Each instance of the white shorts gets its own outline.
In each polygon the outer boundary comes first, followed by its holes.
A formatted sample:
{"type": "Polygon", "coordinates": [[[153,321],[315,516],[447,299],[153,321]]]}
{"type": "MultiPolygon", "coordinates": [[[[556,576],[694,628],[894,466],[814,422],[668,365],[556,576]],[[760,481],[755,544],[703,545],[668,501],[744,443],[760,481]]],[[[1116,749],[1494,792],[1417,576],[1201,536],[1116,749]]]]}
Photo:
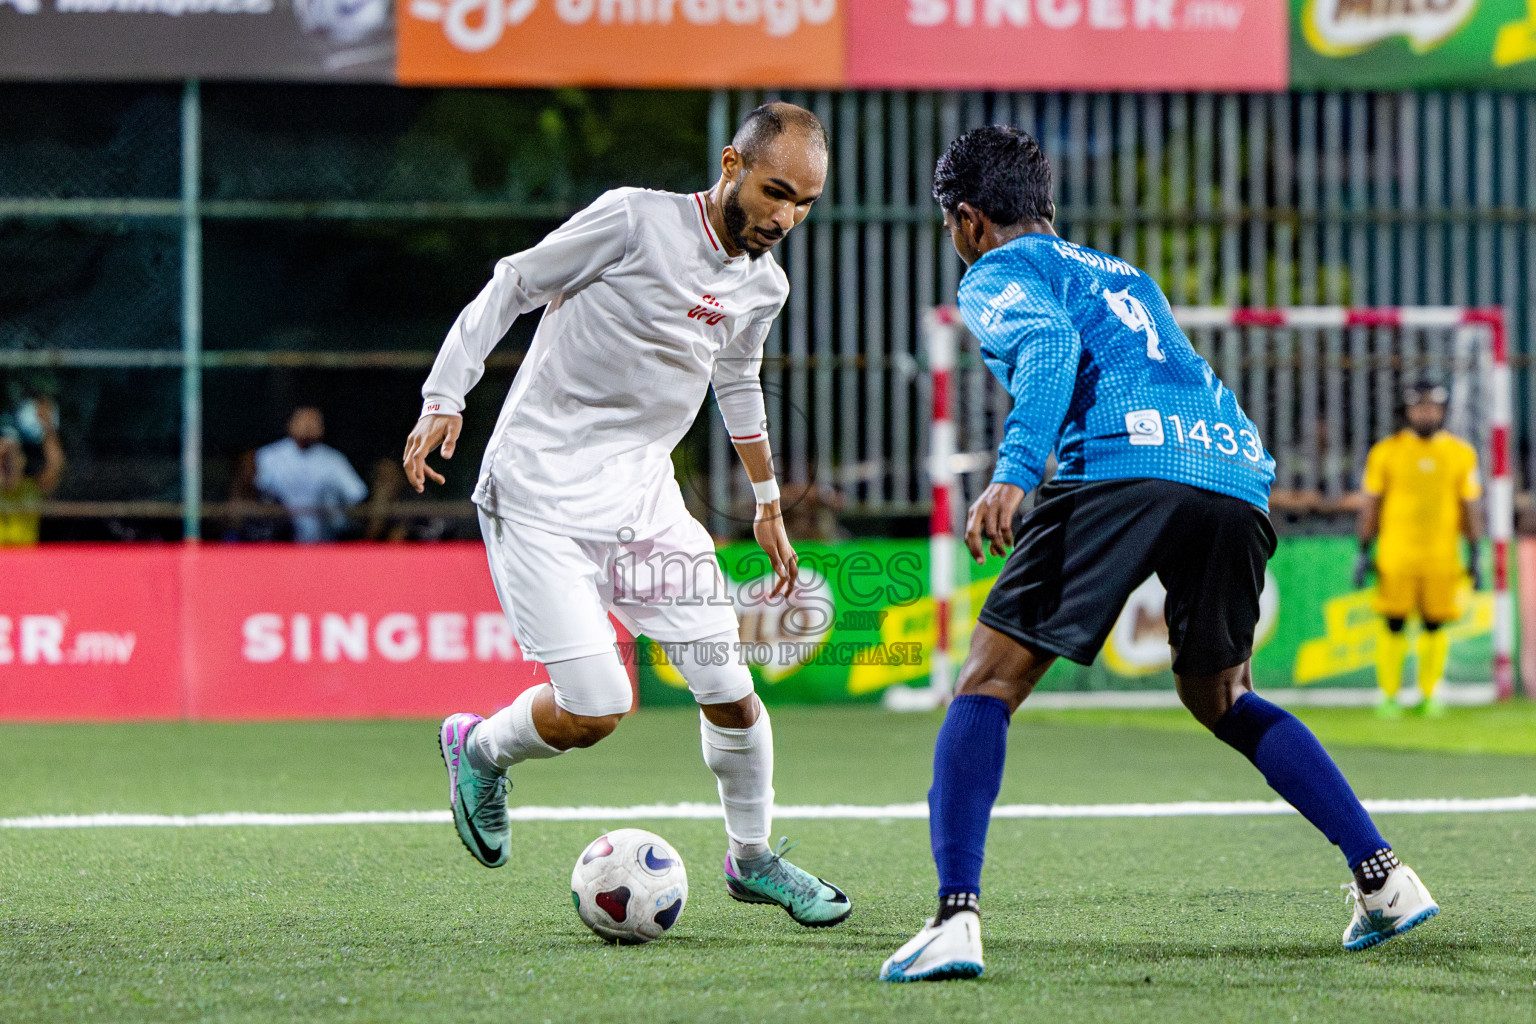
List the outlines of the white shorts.
{"type": "Polygon", "coordinates": [[[663,642],[691,642],[738,632],[738,621],[708,533],[697,521],[687,517],[653,537],[631,543],[588,541],[558,535],[491,515],[481,510],[479,517],[495,588],[525,657],[547,664],[611,651],[617,638],[607,615],[611,614],[635,634],[663,642]]]}

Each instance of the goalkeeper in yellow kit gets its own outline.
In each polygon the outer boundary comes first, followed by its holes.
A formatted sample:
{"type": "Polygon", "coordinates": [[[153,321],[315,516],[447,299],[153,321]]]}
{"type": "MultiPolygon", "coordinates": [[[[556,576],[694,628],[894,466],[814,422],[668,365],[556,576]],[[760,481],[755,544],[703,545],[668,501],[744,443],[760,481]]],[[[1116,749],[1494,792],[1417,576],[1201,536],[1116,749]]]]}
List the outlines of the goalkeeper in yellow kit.
{"type": "Polygon", "coordinates": [[[1402,713],[1397,701],[1407,649],[1406,620],[1417,612],[1424,626],[1418,640],[1418,682],[1423,698],[1417,710],[1431,716],[1443,712],[1434,692],[1445,671],[1449,640],[1442,627],[1460,617],[1459,600],[1464,574],[1470,573],[1474,589],[1482,587],[1478,555],[1479,530],[1476,503],[1481,494],[1475,450],[1467,442],[1442,429],[1449,398],[1446,387],[1422,381],[1404,390],[1403,401],[1407,428],[1374,444],[1368,455],[1364,478],[1365,501],[1359,520],[1360,551],[1355,568],[1355,587],[1362,588],[1373,566],[1377,575],[1376,610],[1386,623],[1377,645],[1376,672],[1383,696],[1377,712],[1387,717],[1402,713]],[[1462,560],[1460,538],[1468,539],[1466,562],[1462,560]]]}

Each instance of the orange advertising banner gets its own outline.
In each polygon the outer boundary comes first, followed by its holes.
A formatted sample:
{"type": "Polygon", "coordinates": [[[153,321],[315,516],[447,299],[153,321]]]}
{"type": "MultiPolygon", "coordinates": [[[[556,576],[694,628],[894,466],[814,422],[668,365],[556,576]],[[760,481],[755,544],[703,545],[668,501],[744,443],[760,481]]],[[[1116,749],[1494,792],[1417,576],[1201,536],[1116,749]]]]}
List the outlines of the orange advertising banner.
{"type": "Polygon", "coordinates": [[[1288,11],[1282,0],[860,0],[849,0],[847,82],[851,87],[1064,90],[1187,90],[1272,91],[1288,87],[1288,11]]]}
{"type": "Polygon", "coordinates": [[[401,0],[398,13],[398,77],[403,85],[441,85],[691,87],[737,86],[834,87],[844,85],[844,0],[401,0]]]}

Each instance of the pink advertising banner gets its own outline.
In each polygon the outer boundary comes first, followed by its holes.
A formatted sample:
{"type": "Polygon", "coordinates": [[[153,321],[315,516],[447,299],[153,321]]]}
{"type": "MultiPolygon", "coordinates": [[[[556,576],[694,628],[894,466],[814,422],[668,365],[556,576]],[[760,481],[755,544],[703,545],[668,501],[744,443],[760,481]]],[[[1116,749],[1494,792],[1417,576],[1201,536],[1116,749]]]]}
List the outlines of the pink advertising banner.
{"type": "Polygon", "coordinates": [[[546,677],[541,666],[524,659],[492,589],[481,544],[148,547],[59,545],[0,553],[0,720],[245,719],[432,717],[456,710],[490,711],[506,705],[522,690],[546,677]]]}
{"type": "Polygon", "coordinates": [[[886,0],[850,4],[846,13],[847,39],[846,79],[850,86],[865,88],[1016,89],[1037,90],[1192,90],[1271,91],[1288,87],[1288,10],[1280,0],[886,0]]]}

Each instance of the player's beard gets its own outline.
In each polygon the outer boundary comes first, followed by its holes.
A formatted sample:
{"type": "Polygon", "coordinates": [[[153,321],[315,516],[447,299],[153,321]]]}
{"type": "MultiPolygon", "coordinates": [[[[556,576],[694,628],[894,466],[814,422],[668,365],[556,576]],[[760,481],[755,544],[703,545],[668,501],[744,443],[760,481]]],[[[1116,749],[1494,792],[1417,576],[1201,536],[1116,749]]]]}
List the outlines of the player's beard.
{"type": "Polygon", "coordinates": [[[748,254],[750,260],[754,261],[760,258],[768,252],[769,248],[754,248],[747,239],[748,217],[738,198],[739,185],[725,190],[722,205],[722,213],[727,234],[734,245],[748,254]]]}
{"type": "Polygon", "coordinates": [[[1437,421],[1425,425],[1409,418],[1408,423],[1411,430],[1419,437],[1426,440],[1432,437],[1443,428],[1446,416],[1442,415],[1437,421]]]}

